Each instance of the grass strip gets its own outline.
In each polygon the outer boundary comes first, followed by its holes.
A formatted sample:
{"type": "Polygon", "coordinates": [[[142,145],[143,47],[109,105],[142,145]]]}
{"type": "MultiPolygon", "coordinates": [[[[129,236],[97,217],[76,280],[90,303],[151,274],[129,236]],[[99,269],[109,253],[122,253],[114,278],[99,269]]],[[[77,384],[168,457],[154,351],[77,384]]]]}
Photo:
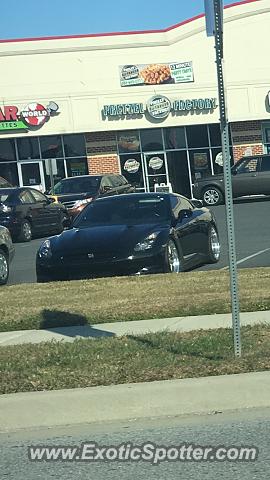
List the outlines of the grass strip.
{"type": "Polygon", "coordinates": [[[80,339],[70,343],[63,343],[49,342],[36,345],[31,344],[0,348],[0,394],[20,392],[49,390],[140,382],[231,374],[270,370],[270,326],[259,325],[251,327],[242,327],[243,355],[241,359],[235,359],[234,355],[232,333],[230,329],[203,330],[186,333],[174,333],[164,332],[133,337],[102,338],[93,340],[87,339],[80,339]]]}
{"type": "MultiPolygon", "coordinates": [[[[228,271],[220,270],[213,271],[197,271],[180,274],[168,274],[137,277],[122,277],[43,284],[26,284],[4,287],[0,288],[0,331],[36,329],[74,325],[92,324],[180,316],[226,313],[231,311],[230,300],[229,277],[228,271]]],[[[270,310],[270,268],[260,268],[256,269],[240,269],[239,274],[239,281],[240,303],[242,311],[270,310]]]]}

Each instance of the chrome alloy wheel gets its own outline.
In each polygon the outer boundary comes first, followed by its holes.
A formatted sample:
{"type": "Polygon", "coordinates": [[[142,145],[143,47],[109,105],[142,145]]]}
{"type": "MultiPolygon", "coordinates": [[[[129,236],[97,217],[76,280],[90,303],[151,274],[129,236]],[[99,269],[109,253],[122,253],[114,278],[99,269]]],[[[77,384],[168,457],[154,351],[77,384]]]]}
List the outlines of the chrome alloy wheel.
{"type": "Polygon", "coordinates": [[[212,254],[216,262],[217,261],[218,261],[220,257],[220,249],[221,251],[220,244],[218,234],[214,226],[211,226],[209,238],[210,238],[210,246],[212,254]]]}
{"type": "Polygon", "coordinates": [[[31,226],[29,222],[24,222],[22,226],[22,234],[26,241],[30,241],[32,235],[31,226]]]}
{"type": "Polygon", "coordinates": [[[215,189],[209,189],[207,190],[206,190],[203,196],[204,202],[208,205],[214,205],[218,203],[220,199],[220,195],[218,191],[215,189]]]}
{"type": "Polygon", "coordinates": [[[167,248],[168,254],[168,260],[169,268],[170,272],[175,273],[179,273],[180,271],[180,263],[178,251],[175,244],[173,240],[169,240],[167,248]]]}
{"type": "Polygon", "coordinates": [[[8,262],[6,256],[3,254],[5,253],[0,252],[0,283],[5,283],[7,279],[8,275],[8,262]]]}

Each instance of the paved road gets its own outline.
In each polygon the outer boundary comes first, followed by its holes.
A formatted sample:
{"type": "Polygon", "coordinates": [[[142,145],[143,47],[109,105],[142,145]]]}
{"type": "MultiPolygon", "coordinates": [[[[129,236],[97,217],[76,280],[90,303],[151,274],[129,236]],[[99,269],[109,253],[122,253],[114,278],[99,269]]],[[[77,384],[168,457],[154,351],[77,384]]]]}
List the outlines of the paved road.
{"type": "MultiPolygon", "coordinates": [[[[260,199],[250,201],[238,200],[234,207],[235,217],[235,225],[237,248],[237,258],[239,262],[239,267],[243,267],[270,266],[270,200],[260,199]]],[[[36,282],[35,267],[35,258],[36,252],[43,239],[36,239],[28,244],[20,243],[16,244],[16,254],[11,269],[9,284],[13,284],[27,282],[36,282]]],[[[222,250],[221,260],[218,264],[204,266],[200,270],[218,269],[226,267],[228,264],[225,207],[223,206],[217,206],[212,209],[216,216],[221,240],[222,250]]]]}
{"type": "Polygon", "coordinates": [[[75,479],[82,480],[117,480],[121,479],[128,480],[144,479],[163,480],[201,480],[205,478],[209,480],[269,480],[270,463],[269,442],[270,420],[270,409],[264,409],[203,416],[182,417],[160,420],[148,420],[122,423],[47,429],[31,432],[24,432],[0,435],[1,467],[1,478],[11,480],[48,480],[52,479],[71,480],[75,479]],[[83,442],[95,442],[99,445],[113,446],[128,442],[138,445],[151,442],[161,446],[170,446],[184,443],[205,446],[235,446],[246,445],[259,447],[259,456],[256,461],[247,463],[225,462],[220,463],[214,462],[180,462],[165,462],[156,466],[143,462],[99,462],[94,464],[78,462],[46,462],[31,463],[27,457],[27,445],[57,445],[61,446],[70,445],[79,445],[83,442]]]}

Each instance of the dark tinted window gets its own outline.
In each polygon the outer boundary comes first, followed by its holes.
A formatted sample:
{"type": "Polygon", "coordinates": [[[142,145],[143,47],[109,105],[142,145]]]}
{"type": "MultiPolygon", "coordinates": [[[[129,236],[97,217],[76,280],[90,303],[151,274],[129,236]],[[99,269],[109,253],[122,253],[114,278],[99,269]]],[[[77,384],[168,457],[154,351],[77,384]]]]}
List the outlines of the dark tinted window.
{"type": "Polygon", "coordinates": [[[0,142],[0,161],[16,161],[16,157],[15,146],[14,140],[8,139],[1,139],[0,142]]]}
{"type": "Polygon", "coordinates": [[[47,200],[47,198],[40,192],[36,190],[32,189],[31,192],[31,193],[36,201],[37,202],[46,202],[47,200]]]}
{"type": "Polygon", "coordinates": [[[78,134],[75,134],[71,135],[63,135],[64,149],[66,157],[71,157],[86,156],[86,145],[84,135],[78,134]]]}
{"type": "Polygon", "coordinates": [[[163,146],[162,135],[161,129],[148,129],[144,130],[141,130],[141,140],[142,150],[145,151],[152,151],[163,150],[163,146]]]}
{"type": "Polygon", "coordinates": [[[207,130],[207,126],[205,125],[194,125],[196,126],[191,126],[187,127],[187,139],[188,147],[195,148],[205,147],[209,145],[208,135],[207,130]]]}
{"type": "Polygon", "coordinates": [[[270,171],[270,156],[268,157],[262,157],[261,164],[261,171],[270,171]]]}
{"type": "Polygon", "coordinates": [[[86,178],[72,178],[64,180],[56,184],[54,190],[54,194],[83,193],[95,193],[98,189],[100,181],[100,177],[90,176],[86,178]]]}
{"type": "Polygon", "coordinates": [[[184,127],[174,127],[172,128],[166,128],[164,129],[164,133],[165,147],[168,149],[179,149],[184,148],[186,147],[185,132],[184,127]]]}
{"type": "Polygon", "coordinates": [[[130,225],[135,224],[154,224],[162,222],[168,222],[170,219],[170,210],[168,198],[160,197],[143,197],[131,199],[127,198],[123,199],[119,198],[98,201],[94,202],[85,208],[80,216],[75,220],[74,225],[76,227],[86,228],[95,225],[111,225],[126,224],[130,225]]]}
{"type": "Polygon", "coordinates": [[[139,132],[135,130],[133,131],[129,131],[119,132],[117,137],[118,143],[118,148],[120,153],[139,152],[140,150],[140,141],[139,132]]]}
{"type": "Polygon", "coordinates": [[[38,139],[34,137],[32,137],[27,138],[21,138],[17,139],[18,155],[20,160],[27,159],[39,159],[40,157],[39,147],[38,143],[38,139]]]}
{"type": "Polygon", "coordinates": [[[64,156],[63,151],[61,137],[60,135],[56,135],[52,136],[40,137],[41,153],[42,158],[60,158],[64,156]]]}

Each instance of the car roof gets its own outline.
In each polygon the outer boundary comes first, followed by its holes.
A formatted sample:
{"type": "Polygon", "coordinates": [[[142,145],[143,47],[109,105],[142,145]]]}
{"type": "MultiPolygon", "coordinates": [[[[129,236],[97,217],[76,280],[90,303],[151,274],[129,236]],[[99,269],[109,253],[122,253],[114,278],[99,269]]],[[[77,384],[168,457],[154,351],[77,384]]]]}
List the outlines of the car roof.
{"type": "Polygon", "coordinates": [[[99,174],[95,175],[93,174],[91,175],[83,175],[71,177],[64,178],[59,181],[59,182],[62,181],[64,182],[70,180],[86,178],[101,178],[105,176],[112,176],[121,175],[119,174],[99,174]]]}
{"type": "Polygon", "coordinates": [[[13,193],[19,189],[21,187],[1,187],[0,185],[0,194],[9,194],[13,193]]]}
{"type": "Polygon", "coordinates": [[[123,199],[123,202],[125,199],[144,198],[156,198],[165,197],[170,198],[171,194],[172,195],[180,197],[182,196],[174,193],[162,192],[136,192],[132,193],[118,195],[115,195],[99,198],[94,201],[98,202],[109,200],[113,200],[119,199],[117,200],[123,199]]]}

